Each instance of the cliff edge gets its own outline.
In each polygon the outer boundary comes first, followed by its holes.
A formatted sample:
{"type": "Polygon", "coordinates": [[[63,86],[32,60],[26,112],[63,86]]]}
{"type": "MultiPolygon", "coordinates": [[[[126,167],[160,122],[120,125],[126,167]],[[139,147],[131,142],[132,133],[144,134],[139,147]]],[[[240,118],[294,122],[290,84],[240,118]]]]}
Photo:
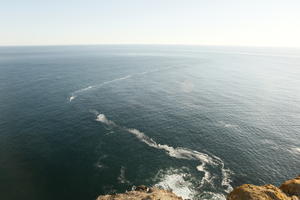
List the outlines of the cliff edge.
{"type": "Polygon", "coordinates": [[[182,198],[177,196],[173,193],[170,191],[160,189],[155,187],[149,188],[145,186],[142,185],[137,187],[131,191],[126,192],[124,193],[109,195],[102,195],[97,198],[97,200],[183,200],[182,198]]]}
{"type": "Polygon", "coordinates": [[[268,184],[270,185],[257,186],[249,184],[245,184],[235,188],[232,192],[228,195],[227,200],[300,200],[300,176],[297,177],[297,178],[289,180],[283,183],[279,188],[273,185],[268,184]]]}
{"type": "MultiPolygon", "coordinates": [[[[227,197],[227,200],[300,200],[300,175],[293,179],[284,182],[279,188],[273,185],[267,184],[269,185],[258,186],[249,184],[245,184],[235,188],[227,197]]],[[[183,200],[183,198],[177,196],[170,191],[165,190],[154,187],[150,188],[145,186],[139,186],[130,191],[124,193],[108,195],[102,195],[97,198],[97,200],[183,200]]]]}

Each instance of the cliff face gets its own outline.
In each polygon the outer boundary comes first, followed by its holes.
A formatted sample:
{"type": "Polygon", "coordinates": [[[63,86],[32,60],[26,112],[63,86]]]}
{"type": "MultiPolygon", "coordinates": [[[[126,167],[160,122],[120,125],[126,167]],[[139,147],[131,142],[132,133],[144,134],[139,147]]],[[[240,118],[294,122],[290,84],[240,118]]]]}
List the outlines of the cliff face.
{"type": "Polygon", "coordinates": [[[153,187],[154,188],[149,188],[145,186],[138,186],[138,187],[131,191],[119,194],[109,195],[103,195],[98,197],[97,200],[183,200],[182,198],[177,196],[173,193],[170,191],[168,191],[160,189],[153,187]]]}
{"type": "Polygon", "coordinates": [[[256,186],[254,185],[249,184],[245,184],[236,188],[228,195],[227,200],[300,200],[300,176],[297,177],[297,178],[284,182],[279,188],[273,185],[256,186]]]}
{"type": "MultiPolygon", "coordinates": [[[[279,188],[273,185],[255,186],[256,185],[247,184],[237,187],[228,195],[227,200],[300,200],[300,175],[297,178],[289,180],[283,183],[279,188]]],[[[163,190],[158,188],[149,188],[145,186],[137,186],[134,190],[123,193],[122,194],[104,195],[98,197],[97,200],[183,200],[182,198],[177,196],[170,191],[163,190]]]]}

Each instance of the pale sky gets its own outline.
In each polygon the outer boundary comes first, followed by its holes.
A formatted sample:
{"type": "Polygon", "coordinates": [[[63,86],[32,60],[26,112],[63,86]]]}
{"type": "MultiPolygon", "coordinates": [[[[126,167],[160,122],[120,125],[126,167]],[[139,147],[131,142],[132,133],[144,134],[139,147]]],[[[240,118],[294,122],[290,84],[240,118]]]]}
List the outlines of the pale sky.
{"type": "Polygon", "coordinates": [[[56,45],[79,44],[177,44],[202,45],[274,46],[300,47],[300,0],[0,0],[0,45],[56,45]]]}

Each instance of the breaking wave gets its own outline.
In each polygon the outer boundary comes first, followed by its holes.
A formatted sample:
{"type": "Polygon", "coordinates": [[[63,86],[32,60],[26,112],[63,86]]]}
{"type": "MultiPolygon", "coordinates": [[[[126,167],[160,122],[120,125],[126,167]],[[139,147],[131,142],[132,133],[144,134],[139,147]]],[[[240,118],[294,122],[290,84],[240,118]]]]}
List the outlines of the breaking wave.
{"type": "Polygon", "coordinates": [[[180,196],[184,199],[192,199],[195,195],[197,192],[193,185],[193,183],[189,180],[192,178],[190,174],[185,172],[181,169],[175,169],[171,168],[166,170],[161,170],[159,171],[154,179],[157,183],[153,186],[163,188],[167,190],[172,190],[176,195],[180,196]]]}
{"type": "MultiPolygon", "coordinates": [[[[199,161],[201,164],[195,167],[197,170],[203,172],[204,175],[201,181],[200,186],[201,187],[206,184],[213,184],[213,180],[217,178],[217,177],[211,175],[207,168],[217,168],[221,171],[222,177],[220,181],[221,186],[224,190],[224,192],[229,193],[232,189],[230,176],[232,173],[230,170],[225,168],[224,163],[219,157],[200,152],[186,148],[180,147],[174,147],[164,144],[160,144],[155,141],[144,133],[139,130],[133,128],[129,128],[121,126],[112,121],[107,119],[105,115],[97,112],[93,112],[96,114],[96,120],[106,125],[117,127],[126,131],[130,133],[136,137],[140,141],[144,143],[153,148],[165,151],[170,157],[173,157],[178,159],[193,160],[199,161]]],[[[173,178],[177,176],[171,176],[170,178],[173,178]]]]}

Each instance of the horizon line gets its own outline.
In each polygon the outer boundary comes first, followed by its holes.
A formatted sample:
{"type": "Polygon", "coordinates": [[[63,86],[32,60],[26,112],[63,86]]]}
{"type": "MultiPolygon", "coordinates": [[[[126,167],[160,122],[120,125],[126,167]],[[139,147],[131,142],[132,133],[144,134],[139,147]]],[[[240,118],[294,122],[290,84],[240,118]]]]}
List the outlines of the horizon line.
{"type": "Polygon", "coordinates": [[[84,43],[80,44],[34,44],[14,45],[16,44],[8,45],[0,45],[0,47],[37,47],[66,46],[194,46],[213,47],[238,47],[267,48],[289,48],[300,49],[300,46],[277,46],[257,45],[227,45],[207,44],[178,44],[172,43],[168,44],[164,43],[101,43],[93,44],[84,43]]]}

